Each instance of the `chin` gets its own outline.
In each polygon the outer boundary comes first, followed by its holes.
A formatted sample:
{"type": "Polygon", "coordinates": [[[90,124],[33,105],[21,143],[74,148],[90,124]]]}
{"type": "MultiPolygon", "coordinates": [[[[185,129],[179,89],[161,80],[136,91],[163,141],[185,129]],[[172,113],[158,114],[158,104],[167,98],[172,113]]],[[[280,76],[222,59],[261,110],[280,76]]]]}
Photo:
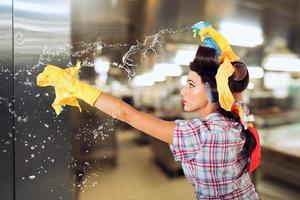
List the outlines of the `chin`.
{"type": "Polygon", "coordinates": [[[186,112],[198,112],[200,108],[198,107],[186,107],[184,106],[183,110],[186,112]]]}
{"type": "Polygon", "coordinates": [[[190,108],[186,108],[185,105],[183,109],[185,112],[192,112],[194,111],[190,108]]]}

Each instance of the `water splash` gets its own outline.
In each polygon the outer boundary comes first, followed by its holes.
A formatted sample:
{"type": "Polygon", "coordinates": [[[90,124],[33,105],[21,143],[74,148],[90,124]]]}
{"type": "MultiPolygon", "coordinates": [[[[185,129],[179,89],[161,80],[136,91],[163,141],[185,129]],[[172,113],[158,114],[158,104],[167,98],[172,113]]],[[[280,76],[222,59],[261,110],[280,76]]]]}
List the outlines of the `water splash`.
{"type": "MultiPolygon", "coordinates": [[[[101,55],[102,51],[121,49],[125,52],[119,62],[114,60],[110,61],[110,65],[126,71],[129,80],[135,76],[135,70],[142,63],[153,55],[158,55],[163,48],[166,37],[180,32],[192,31],[188,26],[176,29],[163,29],[152,35],[145,37],[144,41],[136,41],[134,45],[126,44],[108,44],[102,41],[98,41],[90,43],[79,42],[72,46],[68,44],[57,46],[45,46],[40,54],[36,63],[32,66],[27,65],[17,70],[13,75],[8,69],[2,68],[0,74],[7,74],[6,79],[13,78],[16,84],[26,88],[24,91],[25,96],[32,96],[35,98],[49,98],[49,92],[42,93],[35,88],[35,82],[37,73],[41,71],[47,64],[66,61],[66,67],[72,66],[72,61],[79,59],[84,67],[94,67],[94,59],[85,56],[89,54],[94,56],[101,55]]],[[[115,132],[114,125],[117,120],[111,118],[101,122],[97,121],[92,122],[94,125],[92,129],[89,123],[78,129],[79,133],[75,135],[75,139],[85,142],[91,146],[91,144],[104,141],[115,132]]],[[[48,143],[56,143],[55,138],[64,135],[64,130],[60,130],[58,126],[57,131],[44,139],[38,145],[34,139],[36,135],[31,133],[25,132],[21,134],[28,134],[28,141],[21,141],[30,153],[24,159],[25,165],[30,165],[32,159],[40,158],[42,151],[48,151],[47,147],[48,143]]],[[[0,104],[4,104],[8,109],[10,114],[15,118],[17,123],[27,123],[35,119],[29,116],[24,113],[17,113],[13,107],[16,100],[0,97],[0,104]]],[[[93,187],[98,183],[92,178],[99,175],[99,171],[96,173],[90,173],[86,175],[81,183],[73,186],[78,187],[83,190],[89,187],[93,187]]],[[[58,116],[53,115],[53,121],[39,121],[40,128],[55,130],[56,128],[49,124],[56,122],[60,124],[64,122],[59,121],[62,116],[58,116]]],[[[34,180],[42,173],[48,173],[48,169],[43,166],[34,171],[29,175],[22,177],[22,179],[34,180]]],[[[43,162],[55,165],[57,161],[55,157],[50,155],[43,158],[43,162]]],[[[32,115],[41,112],[53,114],[53,110],[49,107],[33,111],[32,115]]],[[[93,162],[89,162],[83,164],[83,172],[81,176],[93,167],[93,162]]],[[[76,170],[78,161],[72,158],[73,163],[66,166],[76,170]]],[[[21,106],[24,106],[25,99],[17,99],[21,106]]],[[[72,151],[72,146],[70,145],[68,150],[72,151]]],[[[89,148],[84,153],[89,154],[89,148]]],[[[2,153],[6,153],[5,149],[2,153]]]]}
{"type": "Polygon", "coordinates": [[[13,107],[14,105],[12,104],[16,101],[14,100],[15,99],[11,100],[8,98],[0,97],[0,104],[4,104],[8,109],[9,113],[15,118],[17,122],[21,123],[25,123],[29,121],[29,116],[22,116],[18,114],[17,113],[13,107]]]}
{"type": "Polygon", "coordinates": [[[147,58],[149,53],[150,54],[157,54],[157,49],[159,49],[163,48],[163,40],[167,35],[174,34],[178,32],[184,32],[192,30],[188,27],[186,26],[181,28],[175,29],[168,29],[166,28],[161,30],[153,35],[149,36],[146,36],[145,40],[142,42],[136,41],[136,44],[132,45],[127,52],[123,55],[121,64],[114,62],[110,63],[114,66],[120,67],[124,69],[125,69],[128,74],[128,78],[131,79],[135,74],[133,70],[132,69],[136,68],[139,64],[143,62],[143,60],[147,58]],[[135,63],[133,57],[133,56],[137,54],[142,56],[140,62],[135,63]]]}

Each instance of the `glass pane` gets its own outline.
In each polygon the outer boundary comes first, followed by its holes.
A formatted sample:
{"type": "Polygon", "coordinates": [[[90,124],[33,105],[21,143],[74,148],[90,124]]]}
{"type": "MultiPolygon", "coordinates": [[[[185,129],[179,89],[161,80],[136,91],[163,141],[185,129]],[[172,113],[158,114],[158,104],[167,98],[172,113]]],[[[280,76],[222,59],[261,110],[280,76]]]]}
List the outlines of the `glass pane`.
{"type": "Polygon", "coordinates": [[[13,161],[14,157],[13,142],[14,132],[13,128],[14,124],[12,113],[13,115],[13,74],[12,76],[14,70],[13,66],[12,29],[13,31],[12,18],[12,0],[5,0],[0,2],[0,58],[0,119],[1,117],[0,124],[1,131],[0,134],[0,158],[1,162],[0,171],[0,175],[1,179],[0,184],[0,199],[13,199],[14,181],[14,172],[13,174],[14,166],[13,161]]]}
{"type": "Polygon", "coordinates": [[[266,1],[262,3],[255,1],[211,0],[193,0],[189,1],[171,0],[126,0],[51,0],[47,1],[31,0],[5,0],[0,2],[0,82],[0,126],[2,130],[0,137],[1,180],[0,199],[84,199],[195,199],[194,188],[183,175],[181,163],[175,161],[168,144],[147,135],[79,100],[81,111],[75,106],[65,106],[58,116],[51,105],[56,97],[53,87],[37,87],[36,77],[50,64],[66,69],[80,63],[79,79],[125,101],[139,110],[166,120],[202,118],[198,113],[184,112],[181,91],[186,81],[190,63],[194,57],[200,41],[194,37],[190,26],[201,20],[207,20],[228,39],[234,50],[248,68],[250,79],[247,90],[243,94],[243,100],[255,117],[255,124],[261,137],[262,157],[261,166],[251,175],[261,199],[299,199],[299,176],[300,84],[300,49],[299,2],[294,0],[284,2],[266,1]]]}
{"type": "Polygon", "coordinates": [[[16,165],[15,174],[16,200],[35,199],[72,199],[72,194],[70,187],[72,180],[72,172],[69,167],[72,158],[70,150],[72,131],[70,126],[71,122],[68,111],[62,116],[57,117],[53,112],[51,105],[54,98],[54,91],[50,88],[41,88],[36,86],[36,77],[44,68],[49,63],[60,65],[65,65],[69,60],[68,56],[69,52],[68,45],[70,45],[70,8],[69,1],[60,1],[56,0],[46,1],[23,1],[16,0],[14,3],[14,40],[15,88],[15,135],[16,139],[15,146],[15,159],[16,165]]]}

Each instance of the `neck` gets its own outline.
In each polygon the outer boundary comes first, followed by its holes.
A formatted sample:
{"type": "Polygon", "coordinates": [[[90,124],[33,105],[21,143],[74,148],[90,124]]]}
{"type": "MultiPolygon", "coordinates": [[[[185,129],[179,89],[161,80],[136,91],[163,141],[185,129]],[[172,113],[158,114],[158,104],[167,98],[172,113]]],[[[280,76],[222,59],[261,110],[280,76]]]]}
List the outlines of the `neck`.
{"type": "Polygon", "coordinates": [[[207,117],[209,114],[217,112],[216,105],[214,103],[208,102],[207,103],[204,107],[201,108],[197,111],[195,112],[199,113],[202,117],[207,117]]]}
{"type": "Polygon", "coordinates": [[[239,93],[233,93],[233,95],[234,99],[239,101],[243,101],[243,95],[240,91],[239,93]]]}

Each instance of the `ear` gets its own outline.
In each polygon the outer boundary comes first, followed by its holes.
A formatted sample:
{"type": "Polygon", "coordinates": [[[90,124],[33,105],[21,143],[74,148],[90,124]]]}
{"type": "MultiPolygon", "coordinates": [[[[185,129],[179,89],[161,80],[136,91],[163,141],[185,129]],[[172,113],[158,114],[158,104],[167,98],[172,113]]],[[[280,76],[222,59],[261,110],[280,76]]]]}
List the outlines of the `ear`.
{"type": "Polygon", "coordinates": [[[217,96],[216,92],[212,90],[208,82],[205,82],[205,88],[207,96],[209,101],[213,103],[217,101],[217,96]]]}

